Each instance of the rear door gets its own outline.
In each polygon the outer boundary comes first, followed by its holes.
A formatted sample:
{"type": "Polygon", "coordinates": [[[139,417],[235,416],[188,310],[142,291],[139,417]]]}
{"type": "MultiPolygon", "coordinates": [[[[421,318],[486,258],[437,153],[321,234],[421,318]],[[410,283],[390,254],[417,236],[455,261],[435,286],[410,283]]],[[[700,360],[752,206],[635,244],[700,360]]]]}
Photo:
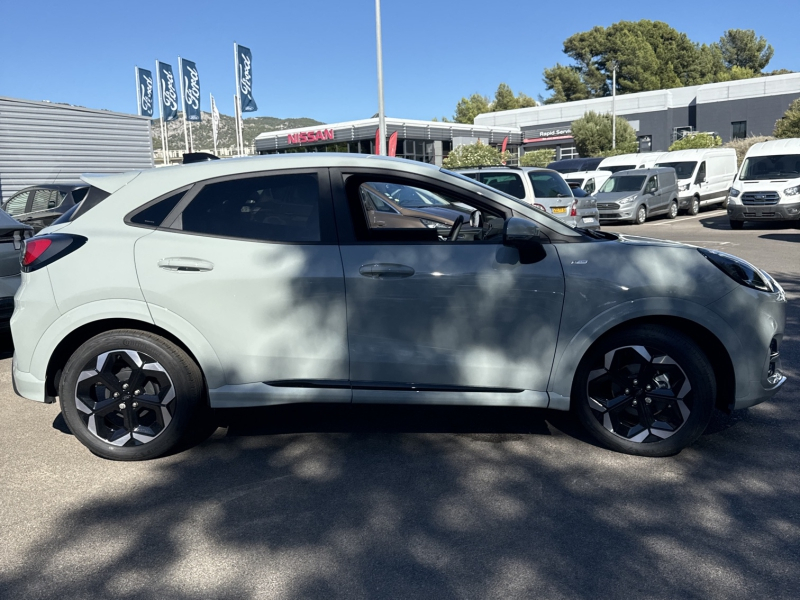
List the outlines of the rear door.
{"type": "Polygon", "coordinates": [[[197,184],[179,200],[166,219],[149,217],[146,211],[131,217],[132,225],[159,227],[135,244],[136,265],[143,293],[157,324],[167,325],[171,319],[187,322],[208,341],[221,361],[227,388],[210,392],[215,405],[263,404],[288,401],[349,401],[347,337],[343,270],[335,231],[327,170],[308,169],[228,177],[197,184]]]}
{"type": "Polygon", "coordinates": [[[347,293],[348,336],[353,402],[382,402],[547,405],[546,389],[553,359],[564,294],[564,280],[558,255],[551,244],[543,244],[544,254],[531,264],[522,264],[518,250],[501,245],[503,222],[512,211],[422,177],[400,177],[375,170],[353,170],[332,173],[347,293]],[[359,189],[377,181],[416,189],[481,210],[481,228],[465,226],[455,241],[447,241],[448,231],[405,228],[379,230],[371,228],[359,200],[359,189]]]}

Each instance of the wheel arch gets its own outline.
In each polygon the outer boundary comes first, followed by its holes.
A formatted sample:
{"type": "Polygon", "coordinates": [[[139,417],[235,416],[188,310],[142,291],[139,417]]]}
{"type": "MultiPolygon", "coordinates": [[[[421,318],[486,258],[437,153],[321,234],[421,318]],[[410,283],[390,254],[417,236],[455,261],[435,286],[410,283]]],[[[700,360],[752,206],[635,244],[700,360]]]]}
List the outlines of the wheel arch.
{"type": "Polygon", "coordinates": [[[736,393],[736,371],[732,357],[736,355],[736,349],[741,345],[738,337],[718,315],[708,318],[710,311],[700,306],[703,318],[698,318],[697,314],[688,314],[684,311],[675,311],[676,315],[657,312],[632,316],[626,319],[607,319],[600,323],[592,322],[586,326],[572,338],[565,350],[557,355],[548,391],[554,392],[564,398],[570,397],[574,378],[583,357],[597,344],[611,335],[621,330],[642,325],[658,325],[676,330],[686,335],[696,343],[707,356],[714,371],[717,387],[716,407],[729,413],[734,407],[736,393]],[[734,349],[733,355],[729,347],[734,349]]]}

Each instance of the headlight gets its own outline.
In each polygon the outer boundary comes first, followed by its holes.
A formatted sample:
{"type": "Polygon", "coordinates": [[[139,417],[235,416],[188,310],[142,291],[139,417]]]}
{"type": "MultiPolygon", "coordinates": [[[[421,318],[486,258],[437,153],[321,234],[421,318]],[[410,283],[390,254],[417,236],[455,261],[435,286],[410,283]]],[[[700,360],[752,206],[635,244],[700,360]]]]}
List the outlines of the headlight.
{"type": "Polygon", "coordinates": [[[800,186],[796,186],[794,187],[788,188],[783,191],[784,195],[789,196],[794,196],[800,194],[800,186]]]}
{"type": "Polygon", "coordinates": [[[740,194],[741,192],[738,190],[734,188],[730,188],[729,193],[730,197],[735,198],[737,198],[740,194]]]}
{"type": "Polygon", "coordinates": [[[732,255],[714,250],[698,248],[698,251],[708,259],[713,264],[738,283],[745,286],[762,291],[769,292],[775,292],[779,287],[769,275],[744,260],[732,255]]]}
{"type": "Polygon", "coordinates": [[[618,201],[617,203],[621,205],[628,204],[632,202],[634,200],[635,196],[629,196],[618,201]]]}
{"type": "Polygon", "coordinates": [[[688,191],[690,187],[690,183],[686,183],[684,184],[680,184],[679,187],[679,191],[688,191]]]}
{"type": "Polygon", "coordinates": [[[421,218],[420,220],[425,227],[432,228],[444,227],[447,226],[445,223],[443,223],[432,220],[421,218]]]}

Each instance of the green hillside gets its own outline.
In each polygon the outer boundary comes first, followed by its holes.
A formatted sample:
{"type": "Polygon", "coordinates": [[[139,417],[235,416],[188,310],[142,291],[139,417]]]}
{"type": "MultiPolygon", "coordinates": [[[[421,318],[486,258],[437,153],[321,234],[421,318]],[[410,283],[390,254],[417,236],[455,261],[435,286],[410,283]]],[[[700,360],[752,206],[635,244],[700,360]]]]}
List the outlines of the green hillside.
{"type": "MultiPolygon", "coordinates": [[[[243,130],[245,146],[251,146],[256,136],[264,132],[285,129],[316,126],[323,123],[309,118],[285,118],[265,117],[244,117],[243,122],[243,130]]],[[[195,150],[213,150],[213,143],[211,117],[210,112],[202,112],[202,122],[191,122],[193,145],[195,150]]],[[[235,119],[231,116],[220,114],[220,122],[218,134],[218,148],[236,147],[235,119]]],[[[181,111],[178,119],[169,123],[169,150],[184,150],[183,113],[181,111]]],[[[158,119],[154,119],[152,129],[154,150],[162,148],[160,129],[158,119]]]]}

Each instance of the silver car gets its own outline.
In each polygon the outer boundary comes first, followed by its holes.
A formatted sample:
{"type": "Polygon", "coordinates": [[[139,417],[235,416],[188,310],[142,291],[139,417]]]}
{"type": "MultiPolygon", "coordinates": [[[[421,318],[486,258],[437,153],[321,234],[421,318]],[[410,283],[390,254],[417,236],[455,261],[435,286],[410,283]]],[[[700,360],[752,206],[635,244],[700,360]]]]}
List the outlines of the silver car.
{"type": "Polygon", "coordinates": [[[75,212],[24,244],[23,275],[11,324],[15,345],[13,380],[16,393],[38,402],[59,402],[68,427],[93,452],[108,459],[139,460],[163,455],[199,425],[210,408],[245,407],[304,402],[476,405],[572,409],[597,440],[616,450],[646,456],[672,455],[700,436],[714,411],[748,407],[770,398],[784,383],[779,354],[784,331],[786,299],[783,290],[767,273],[734,256],[680,244],[575,228],[473,179],[414,161],[317,152],[217,161],[84,179],[93,187],[75,212]],[[448,231],[426,227],[373,227],[361,201],[361,190],[389,183],[470,207],[470,220],[458,216],[448,231]]]}
{"type": "Polygon", "coordinates": [[[642,224],[650,217],[662,214],[673,220],[678,214],[679,208],[678,188],[676,174],[673,168],[632,169],[616,172],[603,184],[595,195],[601,221],[631,221],[635,224],[642,224]]]}

